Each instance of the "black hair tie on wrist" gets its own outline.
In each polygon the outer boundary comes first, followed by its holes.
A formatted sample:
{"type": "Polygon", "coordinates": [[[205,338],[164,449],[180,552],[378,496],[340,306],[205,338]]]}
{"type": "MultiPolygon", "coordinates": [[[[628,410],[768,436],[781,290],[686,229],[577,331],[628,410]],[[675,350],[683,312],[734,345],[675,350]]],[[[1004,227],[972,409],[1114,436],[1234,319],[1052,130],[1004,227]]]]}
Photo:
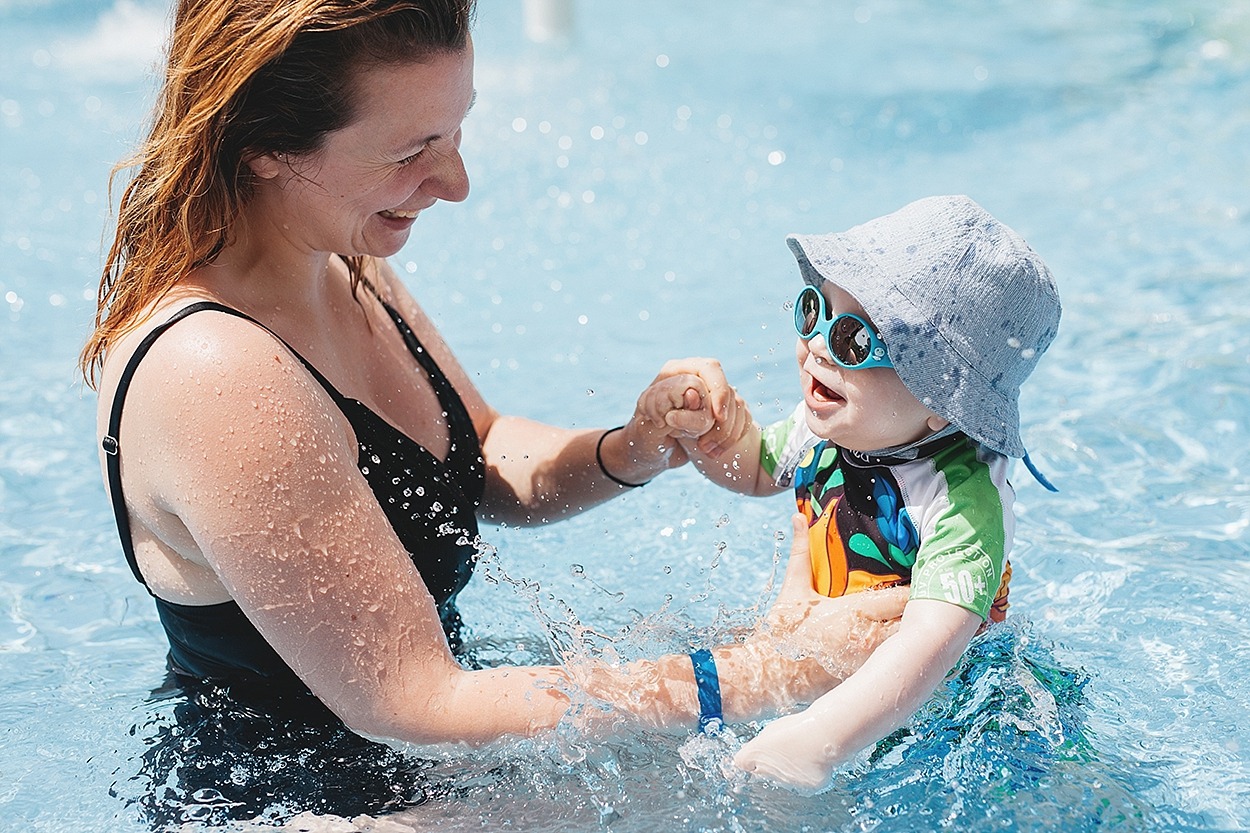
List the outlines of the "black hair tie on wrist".
{"type": "Polygon", "coordinates": [[[598,440],[595,452],[596,461],[602,473],[611,481],[623,487],[630,488],[640,488],[650,482],[649,480],[642,483],[630,483],[622,480],[611,473],[606,467],[602,458],[602,445],[607,436],[615,432],[623,430],[625,426],[621,425],[604,431],[598,440]]]}

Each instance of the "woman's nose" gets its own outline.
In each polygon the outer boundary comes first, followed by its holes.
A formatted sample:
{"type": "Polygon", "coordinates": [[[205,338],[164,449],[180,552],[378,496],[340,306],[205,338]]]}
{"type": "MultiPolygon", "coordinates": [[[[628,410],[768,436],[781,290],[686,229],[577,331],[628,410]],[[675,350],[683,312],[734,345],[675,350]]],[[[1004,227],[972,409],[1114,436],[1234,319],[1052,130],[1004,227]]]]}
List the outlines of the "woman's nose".
{"type": "Polygon", "coordinates": [[[438,199],[451,202],[459,202],[465,200],[469,193],[470,185],[463,159],[457,146],[438,155],[436,166],[422,185],[422,190],[429,195],[438,199]]]}

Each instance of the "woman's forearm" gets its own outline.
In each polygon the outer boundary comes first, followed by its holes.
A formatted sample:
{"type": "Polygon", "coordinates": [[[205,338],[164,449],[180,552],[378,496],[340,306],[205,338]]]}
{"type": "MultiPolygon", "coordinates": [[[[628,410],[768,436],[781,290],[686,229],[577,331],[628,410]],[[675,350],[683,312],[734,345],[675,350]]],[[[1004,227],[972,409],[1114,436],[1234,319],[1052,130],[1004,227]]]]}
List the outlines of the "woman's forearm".
{"type": "Polygon", "coordinates": [[[605,435],[605,429],[586,430],[562,429],[514,416],[498,416],[482,444],[488,471],[488,487],[483,519],[525,525],[543,523],[582,512],[628,490],[608,475],[630,484],[643,484],[670,467],[671,449],[640,440],[630,428],[605,435]]]}
{"type": "MultiPolygon", "coordinates": [[[[624,723],[671,731],[687,731],[699,724],[699,698],[689,655],[669,655],[616,667],[597,661],[586,661],[568,671],[557,667],[512,667],[456,672],[444,686],[428,686],[417,695],[400,698],[371,709],[355,708],[343,716],[350,727],[364,734],[422,744],[457,742],[477,745],[508,737],[531,736],[553,728],[567,718],[592,735],[608,725],[624,723]],[[570,709],[584,703],[593,707],[571,716],[570,709]],[[607,704],[606,713],[596,706],[607,704]]],[[[765,664],[752,646],[738,645],[715,649],[725,720],[738,721],[770,716],[796,700],[788,680],[777,679],[765,684],[765,664]]]]}
{"type": "MultiPolygon", "coordinates": [[[[502,736],[533,734],[556,726],[579,704],[591,706],[572,717],[574,724],[593,732],[622,720],[657,729],[687,731],[698,724],[700,696],[689,654],[673,654],[620,666],[593,659],[575,661],[564,667],[519,667],[464,671],[447,654],[445,659],[416,670],[410,684],[401,683],[380,698],[390,704],[357,713],[357,721],[340,712],[346,723],[363,732],[421,742],[486,742],[502,736]]],[[[835,599],[820,597],[811,591],[805,539],[797,539],[778,598],[760,625],[745,639],[713,648],[723,716],[728,723],[764,718],[816,698],[852,675],[895,628],[906,599],[906,588],[861,593],[835,599]]]]}
{"type": "Polygon", "coordinates": [[[483,744],[506,737],[527,737],[555,727],[566,715],[570,703],[568,678],[561,668],[536,666],[495,668],[473,671],[456,670],[441,686],[426,685],[401,693],[383,707],[359,715],[347,725],[364,734],[422,744],[451,743],[483,744]]]}
{"type": "MultiPolygon", "coordinates": [[[[853,671],[862,657],[858,653],[822,662],[811,658],[797,658],[778,646],[772,637],[760,633],[742,642],[710,649],[716,671],[724,721],[733,723],[772,717],[801,702],[809,702],[853,671]]],[[[648,728],[685,731],[696,725],[700,716],[699,693],[690,654],[672,654],[653,660],[640,660],[618,667],[596,662],[570,668],[570,673],[592,697],[607,702],[648,728]]]]}

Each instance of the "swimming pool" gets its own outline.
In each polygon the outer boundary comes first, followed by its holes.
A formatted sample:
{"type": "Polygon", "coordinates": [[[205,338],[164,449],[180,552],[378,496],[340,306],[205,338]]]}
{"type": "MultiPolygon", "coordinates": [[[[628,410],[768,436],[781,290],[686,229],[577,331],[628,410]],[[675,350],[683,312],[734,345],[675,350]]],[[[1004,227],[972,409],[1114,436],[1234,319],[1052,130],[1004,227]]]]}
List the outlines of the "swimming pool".
{"type": "MultiPolygon", "coordinates": [[[[783,234],[841,229],[931,193],[968,193],[1023,234],[1053,267],[1067,307],[1059,338],[1024,391],[1024,435],[1034,459],[1062,490],[1051,496],[1017,471],[1020,511],[1011,620],[974,644],[971,662],[912,723],[813,799],[742,780],[721,769],[730,741],[640,735],[593,746],[567,736],[471,753],[437,749],[426,773],[451,793],[387,821],[418,830],[919,830],[1235,830],[1250,827],[1250,634],[1243,588],[1250,575],[1250,303],[1244,288],[1250,249],[1250,8],[1219,2],[906,2],[582,3],[567,43],[527,43],[518,1],[487,0],[477,22],[479,100],[466,126],[465,155],[475,190],[467,202],[424,214],[398,264],[496,407],[563,424],[617,425],[666,357],[695,354],[719,356],[762,420],[778,417],[795,398],[787,301],[798,283],[783,234]]],[[[107,170],[132,144],[144,120],[167,4],[121,0],[0,0],[0,728],[0,829],[138,831],[139,760],[172,705],[148,697],[163,675],[163,639],[151,604],[121,559],[92,444],[94,397],[74,380],[73,361],[87,330],[107,213],[107,170]]],[[[749,621],[767,582],[789,502],[735,499],[682,470],[591,514],[542,530],[488,529],[497,551],[462,603],[482,657],[541,662],[571,615],[603,635],[596,644],[624,656],[683,646],[749,621]]],[[[348,821],[300,819],[323,829],[351,829],[348,821]]]]}

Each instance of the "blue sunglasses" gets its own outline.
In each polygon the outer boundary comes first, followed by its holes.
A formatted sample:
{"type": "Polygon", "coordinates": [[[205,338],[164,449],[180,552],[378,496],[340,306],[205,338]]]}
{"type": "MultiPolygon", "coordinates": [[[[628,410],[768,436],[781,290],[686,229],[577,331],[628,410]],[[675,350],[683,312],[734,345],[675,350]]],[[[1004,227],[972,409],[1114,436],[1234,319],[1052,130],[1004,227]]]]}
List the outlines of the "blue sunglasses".
{"type": "Polygon", "coordinates": [[[884,342],[870,324],[857,315],[846,313],[830,318],[823,294],[809,284],[800,291],[795,301],[794,320],[797,334],[806,341],[819,334],[824,336],[829,354],[837,364],[846,369],[862,369],[876,367],[892,367],[884,342]]]}

